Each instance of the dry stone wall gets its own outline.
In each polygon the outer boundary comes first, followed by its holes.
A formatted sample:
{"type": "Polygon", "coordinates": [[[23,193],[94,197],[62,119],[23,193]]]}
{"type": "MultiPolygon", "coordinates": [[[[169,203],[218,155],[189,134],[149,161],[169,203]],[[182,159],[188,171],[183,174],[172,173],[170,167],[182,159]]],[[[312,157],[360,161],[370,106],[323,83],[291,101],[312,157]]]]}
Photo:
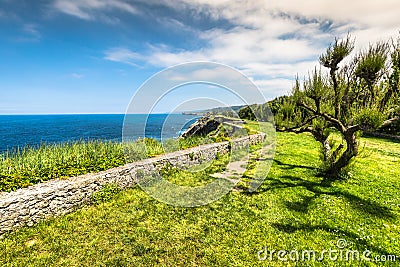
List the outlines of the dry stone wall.
{"type": "MultiPolygon", "coordinates": [[[[73,177],[63,180],[56,179],[8,193],[4,192],[0,192],[0,236],[16,228],[26,225],[31,226],[43,219],[68,213],[81,206],[91,202],[91,195],[96,192],[101,190],[104,185],[109,184],[116,184],[122,189],[134,186],[137,182],[138,173],[150,174],[156,170],[170,165],[181,168],[197,165],[205,161],[209,161],[215,159],[218,154],[227,154],[230,150],[230,144],[226,142],[204,145],[181,151],[174,152],[128,164],[101,172],[73,177]]],[[[264,134],[257,134],[246,137],[233,140],[233,148],[243,147],[260,142],[264,139],[264,134]]]]}

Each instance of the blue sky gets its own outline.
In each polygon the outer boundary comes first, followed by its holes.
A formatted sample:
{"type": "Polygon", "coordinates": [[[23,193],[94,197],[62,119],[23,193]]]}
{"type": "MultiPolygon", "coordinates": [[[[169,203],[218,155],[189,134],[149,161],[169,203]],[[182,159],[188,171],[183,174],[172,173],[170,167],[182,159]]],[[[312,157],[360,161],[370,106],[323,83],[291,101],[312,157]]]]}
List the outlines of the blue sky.
{"type": "MultiPolygon", "coordinates": [[[[295,74],[303,76],[316,65],[318,56],[336,36],[344,36],[349,31],[357,38],[357,48],[363,48],[370,42],[395,36],[400,29],[398,19],[400,5],[397,0],[335,1],[261,1],[161,0],[157,1],[99,0],[0,0],[0,114],[98,113],[124,113],[132,96],[142,83],[159,71],[173,65],[191,61],[212,61],[235,67],[245,74],[260,88],[267,100],[290,91],[295,74]]],[[[222,96],[220,92],[203,89],[212,98],[223,98],[227,104],[241,104],[233,98],[222,96]]],[[[171,101],[164,100],[157,111],[168,112],[172,101],[179,98],[171,94],[171,101]]],[[[200,87],[182,92],[182,100],[196,97],[200,87]]]]}

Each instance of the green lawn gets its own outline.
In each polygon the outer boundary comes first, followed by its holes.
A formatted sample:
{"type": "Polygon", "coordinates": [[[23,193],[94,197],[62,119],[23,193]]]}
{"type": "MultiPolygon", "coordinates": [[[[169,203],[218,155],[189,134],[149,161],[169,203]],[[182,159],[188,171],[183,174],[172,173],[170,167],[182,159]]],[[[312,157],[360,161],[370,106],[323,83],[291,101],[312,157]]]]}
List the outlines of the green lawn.
{"type": "MultiPolygon", "coordinates": [[[[387,262],[330,261],[326,258],[323,262],[308,261],[304,262],[279,261],[275,253],[273,261],[259,261],[256,253],[266,247],[270,250],[314,250],[318,253],[331,248],[336,250],[337,240],[344,239],[347,243],[347,249],[363,251],[367,248],[374,255],[400,254],[400,143],[374,138],[361,138],[361,154],[353,164],[346,180],[327,183],[317,173],[321,163],[318,154],[318,145],[311,136],[277,133],[277,152],[270,173],[262,185],[254,194],[243,191],[233,191],[210,205],[194,208],[185,208],[170,206],[154,200],[139,188],[135,188],[117,193],[107,201],[80,209],[74,213],[43,222],[33,227],[26,227],[9,234],[0,241],[0,266],[153,266],[159,264],[163,266],[378,266],[399,266],[400,257],[397,263],[387,262]]],[[[187,174],[174,171],[171,181],[182,181],[187,174]]],[[[200,184],[207,180],[207,171],[199,172],[200,184]]],[[[223,168],[223,164],[215,163],[211,168],[223,168]]],[[[191,174],[189,181],[196,183],[196,177],[191,174]]]]}

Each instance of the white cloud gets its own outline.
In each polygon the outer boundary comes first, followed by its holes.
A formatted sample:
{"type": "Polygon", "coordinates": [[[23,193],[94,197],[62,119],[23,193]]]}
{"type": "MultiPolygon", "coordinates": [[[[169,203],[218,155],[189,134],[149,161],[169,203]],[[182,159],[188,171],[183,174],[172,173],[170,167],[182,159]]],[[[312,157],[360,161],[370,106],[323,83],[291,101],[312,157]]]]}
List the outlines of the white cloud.
{"type": "Polygon", "coordinates": [[[129,3],[125,1],[119,0],[55,0],[52,5],[54,9],[60,12],[86,20],[93,20],[101,18],[108,20],[111,18],[101,13],[102,12],[106,12],[112,10],[117,10],[133,14],[137,14],[138,10],[134,6],[129,3]]]}
{"type": "Polygon", "coordinates": [[[144,58],[143,56],[137,53],[125,48],[114,48],[107,50],[105,53],[104,59],[111,61],[117,62],[121,62],[127,64],[135,66],[137,66],[136,62],[139,60],[143,60],[144,58]]]}
{"type": "Polygon", "coordinates": [[[270,100],[277,96],[284,95],[288,95],[291,91],[292,88],[294,84],[294,80],[292,79],[275,78],[273,79],[261,80],[257,80],[251,79],[255,85],[259,88],[264,95],[266,99],[270,100]]]}
{"type": "MultiPolygon", "coordinates": [[[[197,31],[197,37],[207,44],[200,49],[188,50],[154,44],[148,49],[147,53],[140,55],[126,48],[117,50],[112,53],[106,51],[105,59],[131,64],[140,61],[160,67],[164,67],[184,62],[204,60],[219,62],[236,67],[252,78],[257,85],[265,92],[277,91],[277,95],[289,92],[293,82],[292,78],[297,74],[302,78],[318,64],[318,56],[325,51],[327,44],[333,41],[335,37],[345,36],[349,30],[357,41],[357,49],[364,47],[369,43],[395,36],[400,28],[398,17],[400,13],[400,6],[397,0],[386,0],[378,1],[374,0],[354,1],[343,0],[331,1],[309,0],[302,1],[284,0],[255,0],[251,1],[231,0],[177,0],[173,1],[165,0],[152,1],[146,0],[147,4],[161,4],[182,12],[189,12],[196,17],[206,16],[210,18],[228,21],[234,26],[229,29],[223,28],[215,28],[205,31],[197,31]]],[[[182,22],[174,20],[173,23],[182,27],[182,22]]]]}
{"type": "Polygon", "coordinates": [[[295,63],[282,63],[270,64],[257,62],[244,64],[242,65],[242,69],[247,75],[254,76],[267,76],[273,78],[278,78],[283,77],[292,78],[296,76],[294,75],[299,75],[300,78],[307,74],[307,71],[313,69],[316,65],[316,60],[311,60],[309,61],[303,61],[295,63]]]}

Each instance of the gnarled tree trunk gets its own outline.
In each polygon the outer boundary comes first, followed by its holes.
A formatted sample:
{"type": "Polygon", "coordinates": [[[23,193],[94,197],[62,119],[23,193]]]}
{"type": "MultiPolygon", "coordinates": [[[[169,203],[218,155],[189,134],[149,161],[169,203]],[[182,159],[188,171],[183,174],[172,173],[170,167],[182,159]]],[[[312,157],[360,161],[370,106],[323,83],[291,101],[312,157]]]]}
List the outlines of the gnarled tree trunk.
{"type": "Polygon", "coordinates": [[[344,138],[346,142],[347,146],[347,147],[344,153],[327,169],[326,173],[332,176],[338,176],[340,172],[344,167],[348,166],[353,157],[354,157],[358,155],[358,144],[356,136],[354,131],[350,130],[348,130],[344,132],[344,138]]]}

